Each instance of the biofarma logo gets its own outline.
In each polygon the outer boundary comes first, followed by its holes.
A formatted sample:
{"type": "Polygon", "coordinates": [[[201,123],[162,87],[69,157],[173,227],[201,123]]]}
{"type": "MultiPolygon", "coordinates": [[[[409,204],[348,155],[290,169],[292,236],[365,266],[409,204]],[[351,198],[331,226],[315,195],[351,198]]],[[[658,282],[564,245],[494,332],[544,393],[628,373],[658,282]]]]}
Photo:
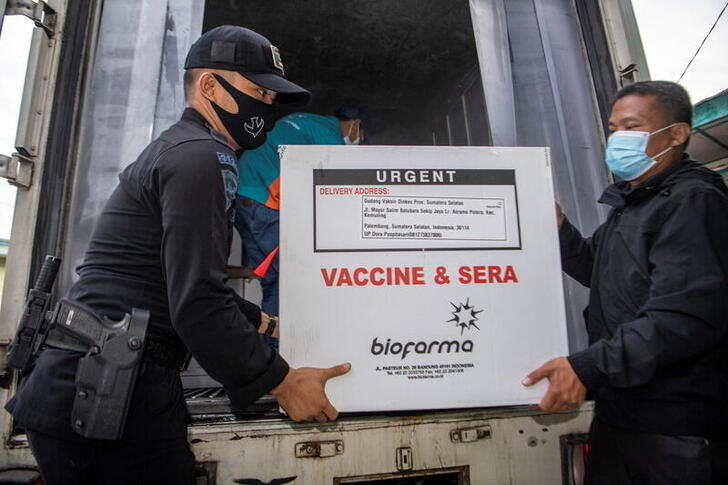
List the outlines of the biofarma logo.
{"type": "MultiPolygon", "coordinates": [[[[462,340],[458,339],[448,340],[416,341],[398,342],[388,338],[380,343],[378,336],[372,340],[370,352],[374,355],[399,355],[403,361],[410,353],[422,354],[463,353],[469,353],[473,351],[474,345],[473,341],[469,339],[462,340]]],[[[460,329],[460,337],[467,330],[480,330],[476,323],[479,319],[478,315],[484,310],[478,310],[471,304],[468,297],[465,303],[456,304],[450,301],[450,305],[455,309],[451,313],[451,317],[446,323],[454,323],[457,329],[460,329]]]]}
{"type": "Polygon", "coordinates": [[[454,309],[451,313],[453,317],[446,323],[454,323],[461,331],[461,336],[466,329],[469,330],[475,329],[480,330],[476,323],[479,319],[478,315],[484,311],[482,310],[476,310],[474,306],[470,305],[469,298],[467,298],[465,303],[461,303],[457,305],[451,302],[450,303],[454,309]]]}

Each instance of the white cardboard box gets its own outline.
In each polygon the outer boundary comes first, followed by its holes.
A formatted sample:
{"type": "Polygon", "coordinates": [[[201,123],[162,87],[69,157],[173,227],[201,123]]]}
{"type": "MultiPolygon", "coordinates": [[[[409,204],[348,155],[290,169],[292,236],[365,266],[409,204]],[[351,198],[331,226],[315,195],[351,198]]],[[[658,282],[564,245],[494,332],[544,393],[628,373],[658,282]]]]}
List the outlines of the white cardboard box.
{"type": "Polygon", "coordinates": [[[545,382],[528,389],[520,384],[526,374],[551,358],[567,354],[565,315],[549,152],[546,148],[333,146],[287,146],[281,148],[281,353],[292,366],[327,366],[351,361],[351,373],[328,382],[327,392],[333,404],[342,412],[455,408],[538,403],[546,388],[545,382]]]}

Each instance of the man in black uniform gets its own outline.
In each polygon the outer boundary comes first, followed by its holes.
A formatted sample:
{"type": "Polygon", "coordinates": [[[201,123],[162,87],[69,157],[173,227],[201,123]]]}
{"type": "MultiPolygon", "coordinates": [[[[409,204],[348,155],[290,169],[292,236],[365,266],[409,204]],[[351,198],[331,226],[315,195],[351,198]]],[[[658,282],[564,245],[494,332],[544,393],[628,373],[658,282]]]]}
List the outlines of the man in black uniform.
{"type": "Polygon", "coordinates": [[[524,379],[526,386],[548,377],[550,386],[539,407],[551,412],[570,409],[584,400],[588,389],[595,401],[595,415],[590,434],[591,452],[587,460],[587,484],[691,484],[700,485],[728,483],[724,470],[728,461],[725,442],[728,425],[728,189],[718,175],[688,159],[685,150],[691,130],[692,107],[687,92],[676,83],[649,80],[624,87],[616,96],[609,122],[611,132],[605,158],[610,170],[623,180],[608,187],[599,201],[612,207],[607,221],[588,240],[557,210],[563,270],[591,290],[589,306],[585,314],[590,346],[585,350],[547,362],[524,379]]]}
{"type": "Polygon", "coordinates": [[[277,49],[265,38],[243,27],[223,26],[207,32],[192,46],[185,64],[185,91],[188,106],[180,120],[149,145],[134,163],[126,167],[97,224],[79,273],[80,277],[67,298],[115,321],[136,308],[150,310],[147,344],[121,441],[88,440],[74,431],[84,423],[71,421],[77,365],[89,346],[57,331],[51,333],[32,370],[24,379],[20,391],[7,406],[19,424],[25,427],[46,484],[194,484],[194,459],[186,439],[188,416],[178,373],[188,349],[210,376],[222,383],[234,407],[243,407],[270,391],[293,420],[326,422],[338,416],[324,393],[325,380],[349,371],[348,363],[326,369],[290,368],[280,356],[264,344],[257,331],[262,319],[258,307],[243,303],[225,283],[237,183],[236,152],[261,145],[274,121],[273,102],[307,101],[309,92],[283,78],[283,65],[277,49]]]}

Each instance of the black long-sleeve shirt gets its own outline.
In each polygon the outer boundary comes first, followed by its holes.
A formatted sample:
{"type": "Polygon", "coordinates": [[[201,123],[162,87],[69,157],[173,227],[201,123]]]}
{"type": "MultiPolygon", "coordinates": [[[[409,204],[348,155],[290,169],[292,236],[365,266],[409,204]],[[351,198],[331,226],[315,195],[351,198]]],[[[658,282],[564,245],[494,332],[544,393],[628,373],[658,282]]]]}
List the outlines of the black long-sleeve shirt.
{"type": "Polygon", "coordinates": [[[692,162],[682,161],[632,189],[624,182],[609,187],[600,200],[614,207],[608,219],[589,240],[585,238],[566,220],[559,232],[564,271],[591,289],[586,321],[590,344],[588,348],[568,357],[575,371],[596,399],[596,415],[613,426],[665,434],[712,436],[728,429],[728,190],[718,176],[692,162]]]}
{"type": "MultiPolygon", "coordinates": [[[[255,326],[246,319],[226,282],[226,267],[231,239],[233,204],[237,186],[236,156],[221,134],[211,129],[197,112],[187,108],[180,121],[164,132],[144,150],[137,160],[125,169],[96,224],[83,264],[79,268],[79,279],[67,296],[85,304],[102,315],[117,320],[137,306],[151,311],[150,331],[180,340],[209,374],[223,385],[235,407],[243,407],[279,384],[288,372],[288,364],[262,341],[255,326]]],[[[42,353],[34,369],[9,407],[18,421],[30,429],[55,435],[68,436],[75,368],[79,355],[59,349],[48,349],[42,353]]],[[[127,424],[126,439],[152,439],[184,435],[186,431],[186,411],[179,378],[173,370],[148,364],[138,381],[127,424]]]]}

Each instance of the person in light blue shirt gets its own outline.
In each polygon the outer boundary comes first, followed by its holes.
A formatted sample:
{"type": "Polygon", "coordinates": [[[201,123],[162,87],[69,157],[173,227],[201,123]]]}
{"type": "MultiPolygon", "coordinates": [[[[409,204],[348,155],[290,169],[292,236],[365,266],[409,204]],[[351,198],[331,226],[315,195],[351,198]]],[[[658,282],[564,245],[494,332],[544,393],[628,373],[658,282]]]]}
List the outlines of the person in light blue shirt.
{"type": "MultiPolygon", "coordinates": [[[[359,144],[365,140],[371,129],[369,116],[364,109],[352,106],[345,106],[338,109],[332,117],[303,112],[295,113],[282,117],[268,134],[266,142],[255,150],[246,150],[238,162],[238,187],[235,226],[242,238],[246,264],[255,268],[277,249],[279,242],[280,168],[278,149],[279,145],[330,145],[359,144]]],[[[262,310],[270,316],[278,316],[278,260],[276,254],[261,281],[263,295],[262,310]]]]}

